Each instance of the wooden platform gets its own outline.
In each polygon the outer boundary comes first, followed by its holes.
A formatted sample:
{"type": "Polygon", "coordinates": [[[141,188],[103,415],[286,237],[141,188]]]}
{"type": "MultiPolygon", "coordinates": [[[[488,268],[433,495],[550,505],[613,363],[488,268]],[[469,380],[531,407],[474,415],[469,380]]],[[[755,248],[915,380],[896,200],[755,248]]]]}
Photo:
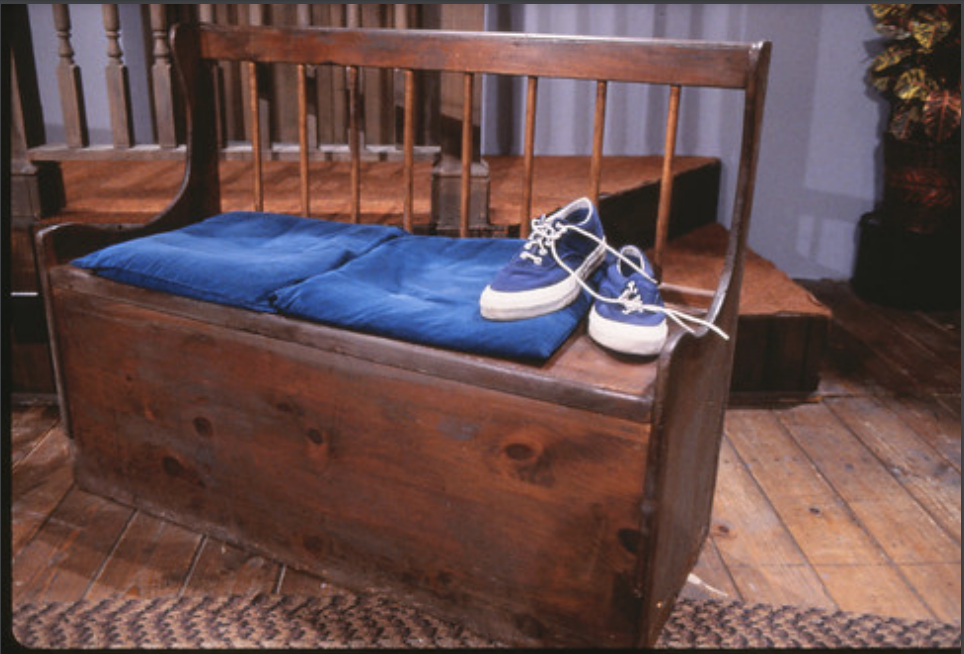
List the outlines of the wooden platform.
{"type": "MultiPolygon", "coordinates": [[[[685,596],[822,607],[908,618],[960,620],[960,460],[960,313],[897,312],[862,302],[841,283],[818,282],[805,284],[817,299],[834,310],[828,352],[822,366],[817,402],[791,407],[777,405],[728,411],[710,537],[685,596]]],[[[16,408],[11,419],[11,516],[12,602],[120,596],[143,597],[261,592],[324,595],[329,583],[75,488],[68,463],[70,446],[61,429],[56,407],[37,405],[16,408]]]]}
{"type": "MultiPolygon", "coordinates": [[[[746,266],[733,377],[731,402],[750,403],[773,399],[798,400],[809,397],[817,388],[820,361],[825,351],[830,311],[771,263],[750,251],[746,266]]],[[[142,223],[166,207],[182,180],[183,162],[165,161],[62,161],[67,206],[60,213],[41,222],[142,223]]],[[[714,224],[720,172],[719,161],[704,157],[677,157],[675,164],[674,204],[665,281],[708,289],[715,285],[726,247],[726,231],[714,224]]],[[[600,210],[642,217],[608,238],[615,246],[629,241],[647,247],[654,231],[647,217],[655,217],[660,162],[659,158],[609,157],[603,159],[600,210]]],[[[588,157],[540,157],[536,159],[532,215],[549,212],[587,193],[588,157]]],[[[42,329],[32,328],[31,314],[42,310],[38,302],[23,298],[19,313],[26,322],[14,337],[13,378],[19,392],[52,393],[53,385],[42,329]]],[[[375,161],[362,164],[362,212],[366,221],[397,222],[401,211],[402,168],[399,162],[375,161]]],[[[489,157],[491,222],[505,228],[520,221],[521,159],[517,157],[489,157]]],[[[346,162],[313,162],[311,169],[311,215],[348,216],[348,202],[344,190],[350,177],[346,162]]],[[[271,160],[265,164],[265,211],[300,214],[297,163],[271,160]]],[[[252,166],[248,161],[222,162],[223,211],[251,209],[252,166]]],[[[36,291],[27,232],[20,228],[13,233],[12,287],[16,291],[36,291]]],[[[416,163],[415,223],[427,224],[430,214],[431,162],[416,163]]]]}

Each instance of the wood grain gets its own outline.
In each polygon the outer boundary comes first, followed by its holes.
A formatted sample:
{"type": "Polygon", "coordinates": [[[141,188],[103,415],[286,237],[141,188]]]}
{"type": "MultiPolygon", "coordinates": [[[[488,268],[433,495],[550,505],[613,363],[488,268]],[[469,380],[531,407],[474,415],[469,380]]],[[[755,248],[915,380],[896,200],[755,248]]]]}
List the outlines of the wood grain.
{"type": "Polygon", "coordinates": [[[943,613],[946,600],[946,587],[921,582],[921,578],[908,576],[907,571],[922,565],[960,565],[960,543],[952,538],[897,480],[891,470],[879,464],[879,459],[823,405],[797,407],[781,414],[781,419],[810,458],[847,504],[850,510],[898,568],[930,610],[943,613]]]}
{"type": "Polygon", "coordinates": [[[60,419],[56,407],[48,405],[40,405],[38,406],[31,406],[22,411],[15,412],[11,415],[10,430],[10,444],[11,454],[10,459],[11,469],[15,469],[18,463],[32,451],[44,438],[60,419]]]}
{"type": "Polygon", "coordinates": [[[413,30],[371,31],[363,41],[357,38],[367,30],[267,28],[249,32],[226,26],[208,25],[203,28],[202,57],[214,59],[241,59],[252,54],[261,62],[294,63],[305,61],[367,67],[465,72],[469,71],[508,75],[565,76],[580,79],[609,79],[615,81],[662,84],[681,83],[727,88],[744,88],[747,83],[747,70],[753,66],[753,51],[741,44],[635,39],[601,39],[531,34],[522,35],[440,30],[413,30]]]}
{"type": "Polygon", "coordinates": [[[185,595],[237,594],[244,595],[275,592],[280,578],[282,567],[278,562],[214,539],[207,538],[203,541],[197,560],[183,591],[185,595]]]}
{"type": "Polygon", "coordinates": [[[11,499],[10,503],[11,527],[11,556],[15,557],[43,526],[51,513],[60,503],[73,484],[73,477],[68,465],[70,459],[69,444],[62,427],[58,426],[28,440],[39,443],[20,458],[12,468],[10,475],[11,499]]]}
{"type": "Polygon", "coordinates": [[[896,415],[871,398],[833,399],[827,404],[838,418],[893,472],[896,479],[947,533],[959,543],[961,535],[961,498],[960,473],[912,431],[905,428],[896,415]]]}
{"type": "MultiPolygon", "coordinates": [[[[727,429],[743,465],[721,469],[716,494],[731,494],[726,488],[752,477],[805,556],[820,579],[823,591],[843,610],[887,616],[956,620],[960,614],[960,579],[959,546],[946,562],[897,564],[866,544],[872,535],[846,500],[852,495],[837,493],[834,475],[826,475],[797,440],[806,439],[806,426],[827,434],[825,460],[836,458],[837,439],[851,431],[831,413],[810,410],[813,417],[795,415],[800,410],[777,405],[728,412],[727,429]],[[827,496],[828,488],[843,504],[827,511],[827,496]],[[927,604],[916,588],[926,589],[927,604]],[[810,514],[810,507],[820,508],[820,514],[810,514]],[[822,426],[817,414],[830,421],[822,426]],[[793,483],[777,483],[784,476],[793,483]]],[[[15,557],[32,538],[47,540],[41,528],[55,528],[50,517],[72,481],[66,439],[60,427],[50,425],[58,413],[50,407],[13,407],[11,424],[14,437],[12,456],[19,462],[13,470],[12,530],[15,535],[12,569],[31,561],[15,557]],[[55,443],[63,444],[59,455],[48,456],[55,443]],[[31,502],[43,494],[47,501],[31,502]],[[47,492],[59,484],[59,492],[47,492]]],[[[187,582],[177,585],[191,561],[198,562],[204,537],[194,531],[190,541],[199,543],[190,560],[182,538],[184,530],[167,521],[161,530],[154,519],[136,511],[127,527],[102,553],[106,563],[89,581],[88,596],[126,593],[134,587],[126,579],[140,580],[140,588],[177,595],[187,582]],[[143,584],[151,578],[160,585],[143,584]],[[161,556],[163,550],[177,555],[161,556]]],[[[938,430],[943,441],[950,443],[959,432],[959,395],[948,408],[936,396],[920,397],[873,395],[880,388],[865,378],[862,386],[851,381],[852,398],[873,397],[880,406],[902,419],[893,424],[918,436],[938,430]]],[[[711,588],[725,592],[726,597],[690,582],[684,587],[681,596],[702,599],[737,599],[749,602],[765,601],[779,581],[766,581],[737,588],[715,542],[729,538],[719,527],[722,519],[717,511],[714,532],[706,543],[693,573],[711,588]]],[[[278,593],[320,596],[331,592],[332,580],[280,564],[278,593]]],[[[925,331],[944,323],[945,346],[960,345],[959,332],[952,327],[954,318],[916,313],[909,314],[903,332],[913,338],[917,321],[925,331]]],[[[906,505],[879,503],[875,510],[891,514],[892,529],[906,539],[916,538],[915,513],[906,511],[906,505]]],[[[876,455],[847,459],[848,475],[871,478],[893,474],[876,455]]],[[[215,584],[219,578],[227,589],[234,586],[228,567],[239,565],[221,557],[222,572],[208,566],[209,592],[220,595],[226,592],[215,584]]],[[[744,561],[739,571],[741,579],[766,579],[769,574],[783,575],[784,568],[767,563],[752,572],[744,561]]],[[[738,522],[726,522],[737,534],[752,530],[758,514],[745,511],[750,527],[738,522]]],[[[800,596],[800,605],[814,605],[819,599],[800,596]]],[[[71,557],[61,557],[46,564],[57,568],[71,557]]],[[[90,542],[78,536],[68,548],[90,542]]],[[[860,337],[860,323],[853,323],[854,335],[860,337]]],[[[825,368],[835,365],[831,358],[824,360],[825,368]]],[[[919,382],[926,388],[929,380],[923,376],[919,382]]],[[[878,319],[868,312],[863,321],[878,319]]],[[[42,591],[33,599],[46,599],[42,591]]]]}
{"type": "Polygon", "coordinates": [[[724,439],[720,459],[720,477],[729,480],[726,485],[718,487],[715,498],[713,524],[711,531],[714,542],[736,585],[743,597],[754,596],[769,604],[809,604],[836,609],[836,604],[826,591],[819,577],[783,523],[775,510],[747,470],[732,446],[724,439]]]}
{"type": "Polygon", "coordinates": [[[540,622],[556,615],[597,638],[629,638],[631,625],[616,622],[612,604],[628,600],[614,583],[633,569],[634,557],[624,548],[625,534],[636,529],[646,447],[645,432],[641,425],[372,364],[361,365],[350,357],[320,356],[303,346],[221,328],[199,338],[196,322],[152,312],[71,301],[62,314],[72,325],[62,351],[71,369],[71,414],[79,451],[77,475],[82,487],[125,497],[157,512],[280,558],[288,563],[357,584],[376,578],[415,593],[447,597],[456,612],[477,611],[493,622],[506,611],[540,622]],[[109,324],[119,347],[92,352],[82,344],[109,324]],[[185,380],[181,364],[160,354],[170,346],[192,359],[196,374],[185,380]],[[561,538],[568,544],[547,561],[544,554],[561,538]],[[121,443],[113,438],[118,432],[131,435],[121,443]],[[432,396],[431,409],[416,399],[432,396]]]}
{"type": "Polygon", "coordinates": [[[101,497],[73,489],[65,495],[63,500],[50,515],[43,528],[20,552],[16,558],[12,580],[14,602],[25,602],[41,597],[49,601],[75,601],[84,597],[91,582],[105,562],[115,542],[131,517],[133,510],[101,497]]]}
{"type": "Polygon", "coordinates": [[[163,521],[139,511],[133,516],[114,547],[106,564],[91,585],[85,597],[90,600],[120,595],[133,598],[149,598],[170,596],[178,594],[187,581],[196,554],[203,540],[201,535],[174,524],[163,521]]]}
{"type": "Polygon", "coordinates": [[[837,606],[844,610],[871,606],[876,614],[927,618],[930,614],[922,602],[916,600],[913,588],[908,585],[898,569],[853,514],[845,500],[839,496],[779,421],[780,412],[730,411],[727,418],[727,432],[751,474],[814,569],[837,606]],[[882,592],[877,585],[883,585],[888,589],[882,592]]]}

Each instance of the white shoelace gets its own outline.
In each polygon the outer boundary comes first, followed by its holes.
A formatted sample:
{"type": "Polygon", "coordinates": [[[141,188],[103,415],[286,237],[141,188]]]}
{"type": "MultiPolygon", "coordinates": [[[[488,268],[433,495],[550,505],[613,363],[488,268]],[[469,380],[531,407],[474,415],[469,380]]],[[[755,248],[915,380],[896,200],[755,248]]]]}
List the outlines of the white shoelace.
{"type": "Polygon", "coordinates": [[[567,230],[568,225],[564,224],[559,220],[551,220],[545,215],[531,221],[532,230],[524,247],[524,251],[520,254],[520,258],[532,260],[536,265],[541,265],[544,257],[549,251],[549,247],[555,243],[567,230]],[[532,252],[536,247],[538,254],[532,252]]]}
{"type": "Polygon", "coordinates": [[[660,305],[644,303],[634,283],[626,287],[618,298],[610,298],[601,295],[563,262],[556,249],[556,241],[567,231],[574,231],[600,244],[608,251],[652,283],[658,286],[658,282],[642,268],[594,234],[574,225],[564,224],[557,227],[551,224],[546,225],[547,221],[543,217],[532,221],[533,232],[530,236],[530,242],[525,245],[526,251],[521,256],[526,258],[537,259],[536,264],[541,264],[541,257],[545,255],[547,245],[556,262],[574,278],[584,290],[597,300],[612,304],[621,304],[625,313],[649,311],[662,313],[688,332],[694,333],[693,329],[683,321],[688,321],[706,327],[725,340],[729,340],[729,336],[714,324],[685,312],[660,305]],[[540,256],[531,255],[529,251],[530,244],[538,244],[540,256]]]}

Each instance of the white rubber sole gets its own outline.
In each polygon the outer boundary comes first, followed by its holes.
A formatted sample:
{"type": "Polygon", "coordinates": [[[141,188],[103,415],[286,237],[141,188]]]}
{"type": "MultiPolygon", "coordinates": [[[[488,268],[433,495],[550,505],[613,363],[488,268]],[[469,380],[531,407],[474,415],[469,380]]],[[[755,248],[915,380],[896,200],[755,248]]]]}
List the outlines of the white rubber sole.
{"type": "MultiPolygon", "coordinates": [[[[576,279],[570,276],[553,285],[527,291],[513,292],[503,292],[494,290],[488,285],[480,296],[481,315],[486,319],[498,321],[518,320],[535,317],[556,311],[567,306],[577,298],[582,288],[576,279]]],[[[574,271],[584,281],[605,259],[606,249],[601,245],[590,254],[579,268],[574,271]]]]}
{"type": "Polygon", "coordinates": [[[665,342],[668,331],[667,324],[665,320],[657,325],[648,327],[633,325],[608,319],[599,314],[594,305],[589,315],[588,324],[588,333],[593,340],[607,348],[618,352],[640,356],[651,356],[659,353],[665,342]]]}

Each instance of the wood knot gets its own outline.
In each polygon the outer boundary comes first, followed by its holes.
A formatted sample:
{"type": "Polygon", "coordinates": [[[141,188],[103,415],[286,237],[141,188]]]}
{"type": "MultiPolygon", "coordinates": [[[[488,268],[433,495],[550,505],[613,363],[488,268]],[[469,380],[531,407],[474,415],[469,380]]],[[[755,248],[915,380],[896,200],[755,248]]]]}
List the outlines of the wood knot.
{"type": "Polygon", "coordinates": [[[203,479],[193,470],[187,467],[179,460],[173,456],[166,456],[162,458],[161,464],[166,474],[172,477],[202,487],[206,487],[203,479]]]}
{"type": "Polygon", "coordinates": [[[304,450],[305,459],[310,462],[315,470],[320,471],[329,465],[332,455],[332,433],[325,429],[316,427],[310,427],[304,430],[304,436],[307,441],[304,450]]]}
{"type": "Polygon", "coordinates": [[[310,428],[307,432],[307,437],[310,441],[316,445],[322,445],[326,443],[326,439],[325,434],[321,431],[314,428],[310,428]]]}
{"type": "Polygon", "coordinates": [[[617,538],[622,548],[631,554],[638,554],[642,536],[641,532],[637,529],[627,528],[622,528],[617,531],[617,538]]]}
{"type": "Polygon", "coordinates": [[[529,483],[542,486],[551,486],[554,482],[554,478],[551,468],[551,457],[541,442],[525,434],[515,434],[505,440],[500,448],[500,457],[503,469],[508,471],[510,476],[529,483]]]}
{"type": "Polygon", "coordinates": [[[196,433],[203,437],[211,437],[213,433],[213,427],[211,422],[207,418],[199,416],[193,420],[193,426],[196,433]]]}
{"type": "Polygon", "coordinates": [[[525,443],[510,443],[503,448],[505,454],[510,460],[517,461],[526,461],[537,457],[538,453],[537,448],[525,443]]]}
{"type": "Polygon", "coordinates": [[[162,467],[169,476],[176,477],[181,477],[184,473],[184,467],[176,458],[168,456],[162,459],[162,467]]]}
{"type": "Polygon", "coordinates": [[[276,409],[282,413],[298,417],[304,416],[304,409],[296,402],[281,401],[276,404],[276,409]]]}

